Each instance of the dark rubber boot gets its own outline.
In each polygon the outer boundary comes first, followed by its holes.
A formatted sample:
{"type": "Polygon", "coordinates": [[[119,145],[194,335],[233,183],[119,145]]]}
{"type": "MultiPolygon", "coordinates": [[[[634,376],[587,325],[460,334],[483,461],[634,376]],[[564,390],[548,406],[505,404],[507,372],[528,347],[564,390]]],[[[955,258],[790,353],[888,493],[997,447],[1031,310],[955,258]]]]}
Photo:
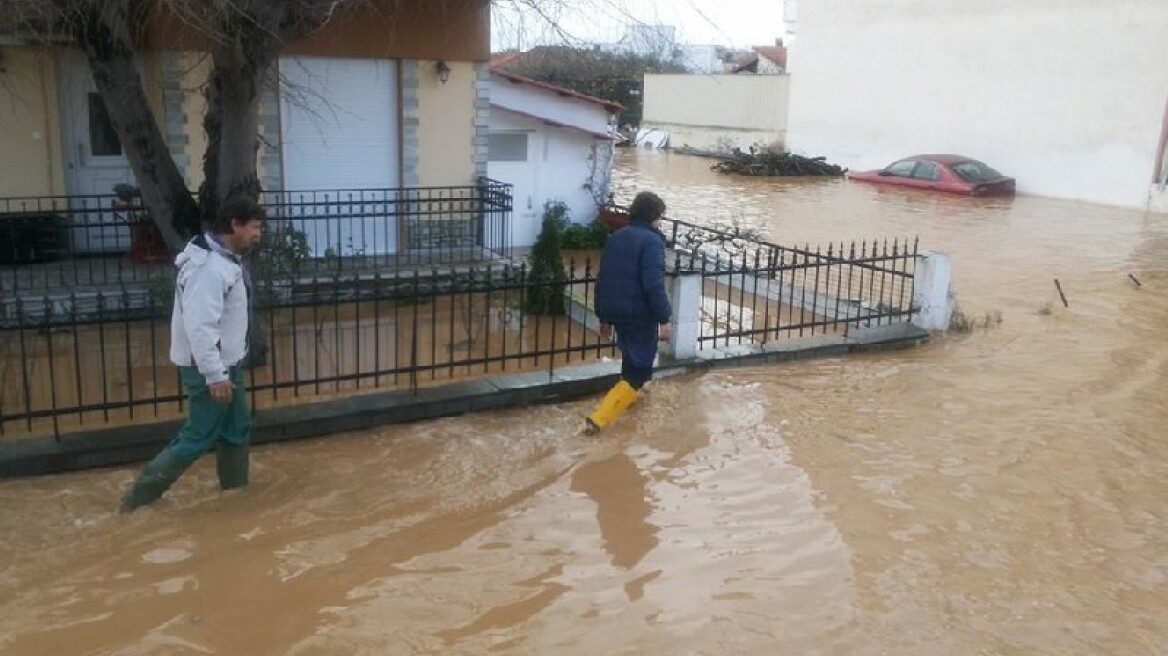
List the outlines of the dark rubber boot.
{"type": "Polygon", "coordinates": [[[216,448],[217,468],[221,490],[228,490],[240,488],[247,486],[249,482],[249,445],[236,445],[220,441],[216,448]]]}
{"type": "Polygon", "coordinates": [[[190,462],[178,457],[168,446],[154,458],[144,469],[131,489],[125,495],[122,500],[122,511],[131,511],[154,502],[164,494],[189,466],[190,462]]]}

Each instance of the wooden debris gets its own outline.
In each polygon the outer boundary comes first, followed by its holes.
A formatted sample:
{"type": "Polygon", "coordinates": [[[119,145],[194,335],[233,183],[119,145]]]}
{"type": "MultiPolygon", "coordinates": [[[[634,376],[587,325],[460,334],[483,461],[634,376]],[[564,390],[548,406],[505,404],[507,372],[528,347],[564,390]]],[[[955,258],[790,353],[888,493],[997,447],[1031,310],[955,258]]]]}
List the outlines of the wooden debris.
{"type": "Polygon", "coordinates": [[[1131,281],[1138,287],[1142,287],[1142,284],[1139,279],[1134,276],[1134,274],[1129,273],[1128,276],[1131,281]]]}
{"type": "Polygon", "coordinates": [[[723,160],[710,167],[718,172],[752,176],[843,176],[847,169],[827,163],[825,157],[817,157],[809,158],[785,152],[759,151],[743,152],[736,148],[731,154],[722,156],[723,160]]]}
{"type": "Polygon", "coordinates": [[[1065,307],[1069,307],[1068,302],[1061,285],[1060,281],[1056,278],[1054,282],[1062,303],[1065,307]]]}

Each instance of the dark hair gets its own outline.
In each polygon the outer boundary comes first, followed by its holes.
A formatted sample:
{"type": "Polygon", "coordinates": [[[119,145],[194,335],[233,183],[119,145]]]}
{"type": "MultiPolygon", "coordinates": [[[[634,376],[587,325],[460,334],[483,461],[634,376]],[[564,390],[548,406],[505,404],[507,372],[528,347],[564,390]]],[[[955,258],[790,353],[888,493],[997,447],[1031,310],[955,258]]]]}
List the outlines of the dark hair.
{"type": "Polygon", "coordinates": [[[211,228],[217,234],[232,234],[234,229],[234,222],[245,223],[254,220],[266,221],[266,211],[254,200],[245,196],[232,196],[225,200],[221,205],[211,228]]]}
{"type": "Polygon", "coordinates": [[[644,191],[637,194],[632,203],[629,210],[629,216],[630,222],[650,223],[663,216],[665,211],[666,206],[664,202],[657,194],[648,191],[644,191]]]}

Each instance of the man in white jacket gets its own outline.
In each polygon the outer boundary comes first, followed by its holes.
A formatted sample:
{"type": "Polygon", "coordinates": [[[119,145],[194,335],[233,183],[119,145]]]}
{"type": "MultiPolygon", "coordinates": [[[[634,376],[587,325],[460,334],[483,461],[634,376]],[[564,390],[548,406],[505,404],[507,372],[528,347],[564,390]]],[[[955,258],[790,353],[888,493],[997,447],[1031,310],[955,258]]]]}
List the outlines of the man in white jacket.
{"type": "Polygon", "coordinates": [[[212,230],[191,240],[175,260],[177,271],[171,329],[170,360],[177,365],[189,398],[189,419],[168,446],[148,464],[122,502],[123,510],[131,510],[156,501],[196,459],[215,447],[220,487],[225,490],[247,486],[248,480],[251,422],[246,400],[242,361],[246,357],[251,283],[240,256],[260,241],[267,216],[257,202],[239,196],[224,201],[212,230]]]}

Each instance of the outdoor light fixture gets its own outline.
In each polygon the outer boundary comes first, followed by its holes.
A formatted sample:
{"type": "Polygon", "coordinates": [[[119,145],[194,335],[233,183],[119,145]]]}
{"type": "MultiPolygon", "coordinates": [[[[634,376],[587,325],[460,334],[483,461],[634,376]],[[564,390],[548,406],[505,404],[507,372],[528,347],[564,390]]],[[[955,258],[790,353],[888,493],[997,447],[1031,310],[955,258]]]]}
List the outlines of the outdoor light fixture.
{"type": "Polygon", "coordinates": [[[451,74],[451,69],[444,60],[439,60],[436,64],[436,71],[439,82],[444,85],[448,82],[451,74]]]}

